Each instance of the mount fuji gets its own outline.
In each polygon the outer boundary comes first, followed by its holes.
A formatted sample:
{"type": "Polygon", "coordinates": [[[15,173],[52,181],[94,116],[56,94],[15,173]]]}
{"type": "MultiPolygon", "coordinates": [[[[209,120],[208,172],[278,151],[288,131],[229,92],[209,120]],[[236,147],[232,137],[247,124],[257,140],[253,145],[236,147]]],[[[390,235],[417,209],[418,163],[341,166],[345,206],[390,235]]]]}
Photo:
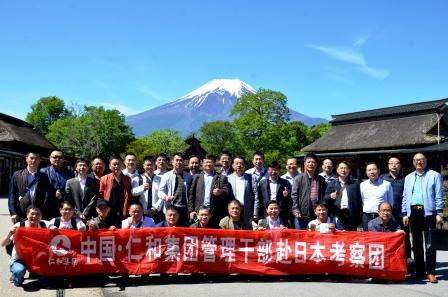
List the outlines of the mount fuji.
{"type": "MultiPolygon", "coordinates": [[[[132,127],[135,135],[140,137],[159,129],[166,128],[180,131],[182,135],[186,135],[199,129],[204,122],[223,120],[230,120],[229,113],[232,107],[241,96],[248,93],[256,93],[255,89],[249,85],[238,79],[215,79],[174,101],[126,118],[127,123],[132,127]]],[[[328,121],[321,118],[312,118],[290,109],[290,119],[300,121],[309,126],[310,126],[328,121]]]]}

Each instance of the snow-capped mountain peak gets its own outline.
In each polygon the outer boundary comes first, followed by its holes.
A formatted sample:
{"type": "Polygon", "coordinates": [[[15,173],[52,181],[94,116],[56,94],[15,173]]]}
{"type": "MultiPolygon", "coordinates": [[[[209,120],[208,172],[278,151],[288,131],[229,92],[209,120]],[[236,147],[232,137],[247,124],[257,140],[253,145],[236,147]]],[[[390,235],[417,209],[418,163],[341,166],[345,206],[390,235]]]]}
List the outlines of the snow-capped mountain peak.
{"type": "Polygon", "coordinates": [[[254,93],[257,91],[253,87],[238,79],[214,79],[195,90],[185,95],[177,100],[186,100],[195,97],[208,94],[213,92],[220,93],[228,92],[229,94],[238,98],[247,93],[254,93]]]}

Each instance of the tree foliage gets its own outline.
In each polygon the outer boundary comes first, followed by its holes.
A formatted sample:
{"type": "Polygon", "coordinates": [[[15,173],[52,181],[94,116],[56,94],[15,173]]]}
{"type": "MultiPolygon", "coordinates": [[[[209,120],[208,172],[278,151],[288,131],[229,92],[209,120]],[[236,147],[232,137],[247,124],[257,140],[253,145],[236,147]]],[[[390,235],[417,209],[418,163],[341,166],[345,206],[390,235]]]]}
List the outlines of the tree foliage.
{"type": "Polygon", "coordinates": [[[286,161],[287,156],[300,154],[303,147],[313,142],[327,132],[330,126],[329,124],[321,124],[311,127],[307,126],[301,122],[297,121],[290,121],[290,115],[286,96],[279,92],[264,89],[260,89],[256,94],[246,94],[239,98],[229,114],[233,117],[233,122],[220,121],[204,123],[200,130],[199,136],[203,146],[209,153],[218,154],[224,149],[228,150],[234,154],[236,153],[241,154],[250,159],[253,152],[258,150],[265,152],[265,158],[268,162],[275,160],[282,163],[286,161]]]}
{"type": "Polygon", "coordinates": [[[290,117],[286,96],[279,92],[264,89],[260,89],[257,93],[253,94],[252,93],[246,94],[239,98],[234,106],[230,111],[230,115],[235,117],[232,123],[233,130],[236,136],[236,139],[241,148],[248,154],[253,151],[260,150],[267,152],[278,145],[282,136],[279,132],[288,122],[290,117]]]}
{"type": "Polygon", "coordinates": [[[77,115],[70,115],[58,120],[48,127],[48,131],[47,138],[67,154],[72,156],[88,158],[89,159],[94,156],[100,154],[107,156],[116,155],[124,151],[127,144],[131,142],[134,138],[131,127],[126,124],[124,116],[117,110],[109,110],[102,107],[84,106],[84,111],[77,115]]]}
{"type": "Polygon", "coordinates": [[[143,137],[136,139],[127,145],[126,151],[135,153],[137,157],[137,166],[141,167],[143,162],[143,158],[148,155],[155,156],[160,153],[164,153],[170,156],[177,152],[183,152],[186,145],[183,139],[179,135],[179,131],[168,129],[160,129],[162,130],[157,130],[143,137]]]}
{"type": "Polygon", "coordinates": [[[215,121],[213,122],[207,122],[202,125],[199,131],[199,135],[198,136],[204,149],[209,153],[218,156],[224,149],[234,153],[238,153],[239,151],[237,146],[235,146],[235,135],[232,129],[231,123],[227,121],[215,121]]]}
{"type": "Polygon", "coordinates": [[[309,142],[311,143],[315,141],[321,137],[328,132],[331,126],[330,124],[326,123],[322,123],[311,127],[309,131],[309,142]]]}
{"type": "Polygon", "coordinates": [[[31,112],[27,113],[26,120],[33,125],[37,133],[43,136],[47,134],[49,126],[56,122],[58,120],[68,116],[72,113],[65,107],[65,104],[63,100],[55,96],[41,97],[36,103],[31,106],[31,112]]]}

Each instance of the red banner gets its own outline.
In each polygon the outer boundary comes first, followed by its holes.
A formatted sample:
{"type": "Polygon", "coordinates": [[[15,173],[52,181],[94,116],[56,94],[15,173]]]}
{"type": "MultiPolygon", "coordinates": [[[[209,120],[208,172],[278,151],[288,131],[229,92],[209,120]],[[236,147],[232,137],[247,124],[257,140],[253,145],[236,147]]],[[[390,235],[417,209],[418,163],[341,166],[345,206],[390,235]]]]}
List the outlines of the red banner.
{"type": "Polygon", "coordinates": [[[116,274],[185,273],[229,273],[274,275],[323,274],[338,274],[392,280],[404,280],[406,271],[406,265],[404,247],[404,235],[400,233],[351,232],[345,231],[323,234],[316,232],[296,230],[241,231],[183,228],[158,228],[130,229],[114,231],[89,231],[53,230],[29,228],[19,228],[14,236],[17,253],[29,270],[44,275],[74,275],[94,273],[116,274]]]}

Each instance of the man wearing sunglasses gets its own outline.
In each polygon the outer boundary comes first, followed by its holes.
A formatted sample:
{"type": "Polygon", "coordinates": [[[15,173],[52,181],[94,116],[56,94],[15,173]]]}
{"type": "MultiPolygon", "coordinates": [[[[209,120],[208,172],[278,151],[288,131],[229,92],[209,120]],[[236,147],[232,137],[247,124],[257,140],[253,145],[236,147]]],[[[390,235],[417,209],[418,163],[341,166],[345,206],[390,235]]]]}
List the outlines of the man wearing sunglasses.
{"type": "Polygon", "coordinates": [[[74,172],[68,169],[64,165],[64,155],[62,151],[58,150],[54,150],[50,155],[50,165],[46,167],[41,169],[41,172],[47,175],[49,184],[48,190],[48,194],[42,208],[43,218],[47,220],[58,216],[61,203],[66,197],[65,186],[66,188],[66,181],[74,177],[74,172]]]}

